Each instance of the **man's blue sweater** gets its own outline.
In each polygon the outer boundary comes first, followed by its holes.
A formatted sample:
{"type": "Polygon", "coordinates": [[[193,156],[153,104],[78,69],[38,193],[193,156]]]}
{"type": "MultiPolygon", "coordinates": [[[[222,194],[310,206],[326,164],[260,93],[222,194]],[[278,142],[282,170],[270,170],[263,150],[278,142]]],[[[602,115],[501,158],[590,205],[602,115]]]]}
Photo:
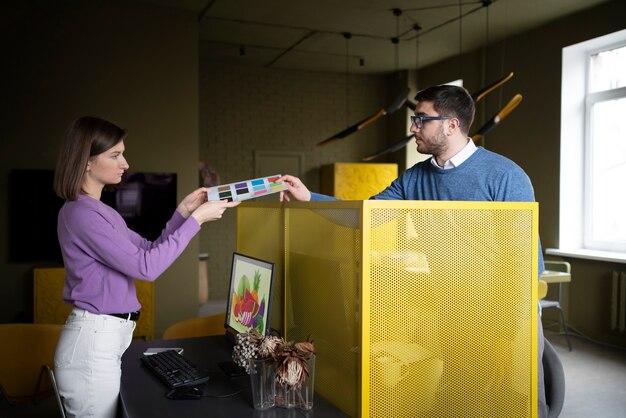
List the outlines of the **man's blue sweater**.
{"type": "MultiPolygon", "coordinates": [[[[534,192],[530,179],[520,167],[508,158],[487,150],[483,147],[479,147],[470,157],[457,167],[445,170],[434,166],[429,159],[418,163],[407,170],[384,190],[369,199],[388,200],[431,200],[531,202],[535,201],[534,192]]],[[[332,197],[313,193],[310,200],[314,201],[327,200],[336,200],[332,197]]],[[[541,245],[539,243],[539,276],[544,268],[541,245]]]]}

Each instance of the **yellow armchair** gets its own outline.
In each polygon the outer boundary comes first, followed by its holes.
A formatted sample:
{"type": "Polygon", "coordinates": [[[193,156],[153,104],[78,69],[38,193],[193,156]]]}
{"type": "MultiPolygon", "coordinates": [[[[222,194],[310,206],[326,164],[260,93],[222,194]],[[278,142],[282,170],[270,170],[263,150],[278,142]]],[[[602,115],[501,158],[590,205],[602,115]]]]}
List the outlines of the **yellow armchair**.
{"type": "Polygon", "coordinates": [[[542,279],[539,280],[538,289],[538,299],[544,299],[547,294],[548,289],[548,285],[546,281],[542,279]]]}
{"type": "Polygon", "coordinates": [[[39,394],[51,394],[51,382],[41,381],[42,369],[46,366],[53,366],[56,347],[63,325],[57,324],[6,323],[0,325],[0,390],[5,398],[10,401],[20,401],[32,397],[34,401],[39,394]]]}
{"type": "Polygon", "coordinates": [[[539,282],[540,288],[538,294],[539,301],[542,311],[552,308],[558,309],[561,325],[565,335],[569,350],[569,351],[573,350],[570,341],[567,322],[561,305],[562,291],[562,284],[571,282],[571,267],[570,262],[554,260],[545,260],[545,270],[542,275],[539,282]],[[549,300],[545,299],[547,292],[547,285],[550,283],[554,283],[558,284],[558,296],[556,300],[549,300]],[[541,287],[543,281],[545,284],[545,291],[542,295],[541,287]]]}

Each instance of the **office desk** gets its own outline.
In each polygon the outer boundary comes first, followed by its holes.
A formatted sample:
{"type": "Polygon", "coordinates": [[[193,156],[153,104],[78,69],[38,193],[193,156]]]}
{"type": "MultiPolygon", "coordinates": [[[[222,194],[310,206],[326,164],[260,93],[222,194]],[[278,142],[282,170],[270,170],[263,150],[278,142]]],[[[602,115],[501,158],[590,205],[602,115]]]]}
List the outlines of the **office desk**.
{"type": "Polygon", "coordinates": [[[314,400],[314,407],[310,412],[296,409],[284,409],[275,407],[265,411],[257,411],[252,407],[249,376],[231,379],[221,372],[217,366],[219,362],[231,360],[232,347],[225,336],[214,336],[171,340],[159,340],[144,342],[133,342],[122,358],[122,372],[120,396],[120,409],[123,418],[162,417],[210,417],[241,418],[250,417],[261,418],[302,417],[347,417],[343,413],[317,394],[314,400]],[[224,398],[207,397],[197,400],[169,400],[164,395],[170,390],[154,375],[141,364],[141,356],[147,347],[184,347],[184,356],[199,367],[212,372],[209,382],[201,387],[204,394],[223,395],[242,390],[237,395],[224,398]]]}

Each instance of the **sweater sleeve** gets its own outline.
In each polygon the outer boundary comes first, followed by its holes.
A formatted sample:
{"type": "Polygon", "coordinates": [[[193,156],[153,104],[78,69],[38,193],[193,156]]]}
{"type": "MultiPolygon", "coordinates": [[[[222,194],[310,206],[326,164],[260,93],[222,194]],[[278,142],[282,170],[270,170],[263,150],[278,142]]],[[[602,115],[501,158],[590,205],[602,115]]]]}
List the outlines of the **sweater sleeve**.
{"type": "Polygon", "coordinates": [[[140,235],[133,231],[129,229],[129,239],[136,245],[144,250],[148,250],[160,244],[166,240],[168,236],[178,229],[186,220],[176,209],[168,222],[158,238],[153,242],[146,239],[140,235]]]}
{"type": "Polygon", "coordinates": [[[311,192],[311,200],[309,201],[335,201],[340,200],[332,196],[325,195],[317,193],[311,192]]]}
{"type": "Polygon", "coordinates": [[[375,200],[405,200],[404,193],[404,189],[402,181],[402,177],[399,177],[391,183],[388,187],[379,193],[370,197],[370,199],[375,200]]]}
{"type": "Polygon", "coordinates": [[[534,202],[535,199],[533,187],[529,178],[521,168],[515,166],[515,169],[507,171],[508,172],[502,174],[500,180],[497,184],[497,188],[495,191],[494,201],[500,201],[523,202],[534,202]]]}
{"type": "Polygon", "coordinates": [[[407,170],[394,180],[389,186],[379,193],[369,198],[373,200],[420,200],[416,192],[418,188],[417,181],[417,171],[420,166],[419,163],[407,170]]]}
{"type": "Polygon", "coordinates": [[[127,228],[122,228],[111,221],[98,211],[92,209],[83,211],[80,216],[74,216],[70,219],[63,219],[63,223],[72,223],[73,238],[81,251],[97,261],[128,276],[148,281],[153,281],[175,261],[198,231],[200,227],[193,217],[185,218],[178,228],[173,229],[181,220],[175,215],[157,241],[151,243],[127,228]]]}

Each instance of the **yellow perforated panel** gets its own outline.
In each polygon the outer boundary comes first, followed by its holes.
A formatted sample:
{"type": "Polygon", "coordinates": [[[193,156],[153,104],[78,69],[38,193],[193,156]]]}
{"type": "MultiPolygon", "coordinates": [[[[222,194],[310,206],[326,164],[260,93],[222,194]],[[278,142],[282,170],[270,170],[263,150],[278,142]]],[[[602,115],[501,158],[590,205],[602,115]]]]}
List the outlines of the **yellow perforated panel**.
{"type": "Polygon", "coordinates": [[[286,339],[301,341],[311,335],[318,350],[315,387],[317,392],[352,417],[536,417],[537,235],[537,205],[532,203],[344,201],[340,202],[289,203],[283,206],[238,208],[238,246],[246,247],[254,255],[280,253],[284,283],[284,330],[286,339]]]}
{"type": "Polygon", "coordinates": [[[530,417],[535,409],[533,361],[532,324],[536,324],[536,299],[532,297],[536,267],[533,260],[533,211],[505,209],[506,205],[466,203],[428,204],[423,208],[379,208],[373,205],[368,220],[371,247],[363,252],[370,255],[369,274],[365,274],[369,296],[364,302],[364,313],[370,320],[364,334],[364,348],[370,348],[364,363],[363,376],[370,388],[362,394],[367,399],[364,417],[530,417]],[[396,234],[389,234],[388,224],[397,224],[396,234]]]}
{"type": "Polygon", "coordinates": [[[305,341],[309,335],[313,338],[317,350],[315,384],[316,391],[338,407],[353,416],[358,409],[359,354],[358,350],[359,310],[358,303],[360,290],[359,271],[361,251],[359,222],[360,211],[356,209],[336,208],[332,203],[313,209],[289,209],[286,214],[287,223],[286,274],[286,327],[288,340],[305,341]]]}
{"type": "Polygon", "coordinates": [[[283,289],[284,241],[284,224],[282,207],[281,203],[246,202],[237,207],[237,227],[236,248],[237,252],[250,256],[275,263],[275,274],[270,323],[271,327],[283,333],[284,297],[283,289]]]}

